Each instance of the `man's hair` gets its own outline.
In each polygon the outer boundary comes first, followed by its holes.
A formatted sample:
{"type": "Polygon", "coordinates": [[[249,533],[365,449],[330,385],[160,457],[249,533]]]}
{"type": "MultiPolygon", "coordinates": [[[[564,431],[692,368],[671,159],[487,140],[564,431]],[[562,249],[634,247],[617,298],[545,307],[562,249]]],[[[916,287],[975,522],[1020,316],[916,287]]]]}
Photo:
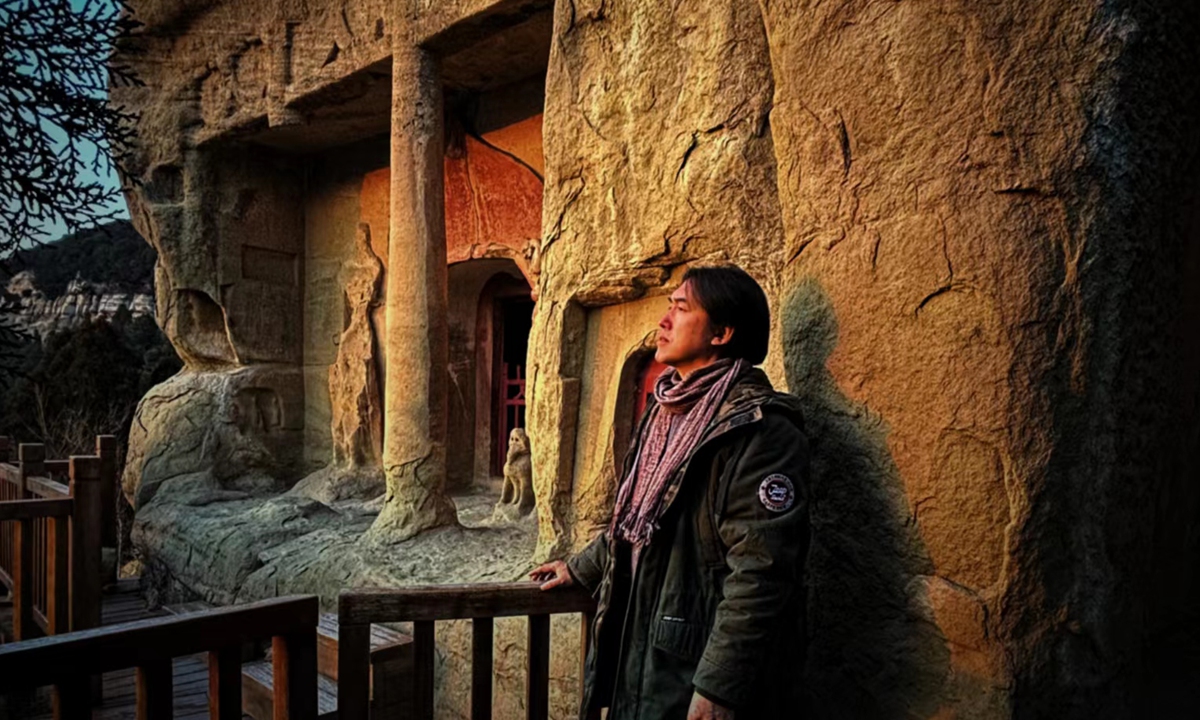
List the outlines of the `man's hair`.
{"type": "Polygon", "coordinates": [[[733,328],[734,332],[730,342],[721,348],[721,357],[740,358],[754,365],[762,364],[768,351],[770,312],[766,296],[760,285],[747,273],[738,266],[730,264],[692,267],[683,275],[683,282],[690,282],[691,294],[708,315],[713,332],[719,332],[725,328],[733,328]]]}

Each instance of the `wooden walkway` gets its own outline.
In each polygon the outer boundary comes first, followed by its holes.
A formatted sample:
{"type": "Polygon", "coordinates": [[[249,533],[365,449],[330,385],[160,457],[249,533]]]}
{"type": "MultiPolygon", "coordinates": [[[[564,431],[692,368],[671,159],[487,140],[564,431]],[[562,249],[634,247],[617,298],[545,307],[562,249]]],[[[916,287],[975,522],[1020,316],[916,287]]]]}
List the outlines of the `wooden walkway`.
{"type": "MultiPolygon", "coordinates": [[[[207,658],[203,655],[193,655],[174,659],[173,667],[174,697],[174,719],[179,720],[208,719],[208,673],[207,658]]],[[[136,713],[134,668],[103,674],[103,703],[94,709],[93,720],[134,720],[136,713]]],[[[117,589],[104,593],[102,608],[102,624],[106,626],[161,616],[163,611],[148,611],[139,592],[137,580],[125,580],[118,584],[117,589]]],[[[47,700],[49,693],[41,693],[38,698],[29,698],[29,704],[12,717],[26,717],[32,720],[52,720],[52,712],[47,700]]]]}

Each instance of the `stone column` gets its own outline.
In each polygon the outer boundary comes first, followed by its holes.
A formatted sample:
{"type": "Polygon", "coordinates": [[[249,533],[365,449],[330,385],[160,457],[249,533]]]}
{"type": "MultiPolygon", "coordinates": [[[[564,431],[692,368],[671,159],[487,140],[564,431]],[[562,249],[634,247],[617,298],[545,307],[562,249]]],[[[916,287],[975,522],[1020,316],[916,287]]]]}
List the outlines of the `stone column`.
{"type": "Polygon", "coordinates": [[[393,57],[390,229],[386,291],[386,364],[383,459],[387,490],[383,508],[369,534],[375,540],[400,541],[430,528],[457,522],[454,506],[444,493],[446,414],[447,410],[446,375],[448,352],[446,308],[447,280],[443,187],[443,114],[442,93],[435,60],[427,53],[398,37],[393,57]]]}

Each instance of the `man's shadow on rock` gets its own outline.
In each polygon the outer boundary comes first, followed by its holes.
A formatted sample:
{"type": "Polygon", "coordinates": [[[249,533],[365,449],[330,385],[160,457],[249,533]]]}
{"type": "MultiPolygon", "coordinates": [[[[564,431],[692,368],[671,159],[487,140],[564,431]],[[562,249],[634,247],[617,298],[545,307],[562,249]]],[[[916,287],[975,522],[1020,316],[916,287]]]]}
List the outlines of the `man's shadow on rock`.
{"type": "Polygon", "coordinates": [[[812,453],[810,507],[813,536],[808,559],[807,658],[802,684],[809,717],[890,719],[930,716],[936,709],[950,659],[943,635],[929,619],[920,575],[930,574],[930,563],[910,515],[899,473],[886,445],[887,428],[880,417],[842,393],[826,365],[838,342],[838,324],[830,299],[815,279],[807,278],[794,286],[784,305],[781,318],[786,379],[789,390],[801,400],[812,453]]]}

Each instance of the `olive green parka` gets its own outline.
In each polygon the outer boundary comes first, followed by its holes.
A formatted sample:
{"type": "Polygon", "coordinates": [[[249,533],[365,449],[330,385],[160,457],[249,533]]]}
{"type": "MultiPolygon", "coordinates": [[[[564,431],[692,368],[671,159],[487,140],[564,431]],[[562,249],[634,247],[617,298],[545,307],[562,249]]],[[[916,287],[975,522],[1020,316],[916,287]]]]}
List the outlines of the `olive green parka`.
{"type": "MultiPolygon", "coordinates": [[[[632,573],[628,544],[610,542],[606,530],[567,563],[573,578],[598,599],[591,647],[586,659],[581,718],[600,707],[609,707],[608,720],[684,720],[694,691],[736,711],[739,720],[797,717],[796,699],[803,662],[804,564],[809,543],[808,494],[808,447],[797,399],[774,391],[762,370],[752,369],[736,381],[695,449],[668,484],[660,523],[632,573]]],[[[626,478],[636,452],[627,454],[621,476],[626,478]]]]}

